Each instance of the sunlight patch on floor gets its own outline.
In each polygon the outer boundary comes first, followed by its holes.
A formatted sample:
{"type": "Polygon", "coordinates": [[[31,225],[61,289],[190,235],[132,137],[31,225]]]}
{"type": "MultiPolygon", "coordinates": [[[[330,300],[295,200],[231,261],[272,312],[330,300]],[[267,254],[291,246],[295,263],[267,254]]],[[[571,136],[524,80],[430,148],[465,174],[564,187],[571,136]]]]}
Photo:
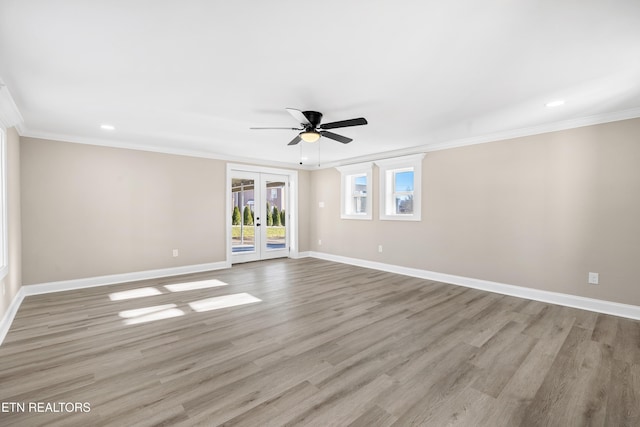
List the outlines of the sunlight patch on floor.
{"type": "Polygon", "coordinates": [[[225,286],[229,284],[216,279],[207,280],[190,282],[166,285],[163,287],[172,292],[179,292],[209,288],[225,286]]]}
{"type": "Polygon", "coordinates": [[[254,303],[263,301],[247,293],[237,293],[239,294],[234,294],[200,300],[189,303],[189,305],[195,312],[202,312],[225,308],[254,303]]]}
{"type": "Polygon", "coordinates": [[[177,308],[176,304],[165,304],[162,305],[147,307],[136,309],[120,311],[119,316],[125,319],[123,323],[130,325],[152,321],[176,317],[186,314],[181,310],[177,308]]]}

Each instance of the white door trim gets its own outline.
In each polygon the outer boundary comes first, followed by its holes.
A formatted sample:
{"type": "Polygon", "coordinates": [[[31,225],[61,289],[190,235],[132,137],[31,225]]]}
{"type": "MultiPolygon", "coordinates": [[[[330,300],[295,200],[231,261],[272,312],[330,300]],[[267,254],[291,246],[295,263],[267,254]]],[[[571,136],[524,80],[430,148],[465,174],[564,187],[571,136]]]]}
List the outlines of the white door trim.
{"type": "Polygon", "coordinates": [[[288,176],[289,186],[289,190],[287,193],[287,204],[290,210],[288,220],[289,224],[287,232],[289,233],[289,245],[290,251],[289,256],[293,258],[297,257],[298,253],[298,171],[296,170],[283,169],[251,165],[227,163],[226,178],[225,227],[226,225],[226,262],[229,268],[232,264],[231,225],[231,219],[232,203],[231,186],[232,172],[236,171],[243,172],[249,172],[282,175],[288,176]]]}

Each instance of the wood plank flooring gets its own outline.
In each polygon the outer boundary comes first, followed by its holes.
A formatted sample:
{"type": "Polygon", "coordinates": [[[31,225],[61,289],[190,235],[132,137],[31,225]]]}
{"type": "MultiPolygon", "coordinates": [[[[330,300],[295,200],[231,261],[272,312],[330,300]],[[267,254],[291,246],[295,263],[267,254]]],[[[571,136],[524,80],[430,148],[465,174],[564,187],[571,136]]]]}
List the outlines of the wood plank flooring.
{"type": "Polygon", "coordinates": [[[314,259],[284,259],[233,266],[230,270],[26,297],[0,350],[0,416],[1,426],[146,426],[150,425],[309,426],[640,426],[640,322],[403,276],[314,259]],[[28,402],[89,402],[90,412],[29,412],[28,402]],[[179,291],[166,285],[214,280],[215,287],[179,291]],[[25,403],[25,412],[5,410],[10,402],[25,403]]]}

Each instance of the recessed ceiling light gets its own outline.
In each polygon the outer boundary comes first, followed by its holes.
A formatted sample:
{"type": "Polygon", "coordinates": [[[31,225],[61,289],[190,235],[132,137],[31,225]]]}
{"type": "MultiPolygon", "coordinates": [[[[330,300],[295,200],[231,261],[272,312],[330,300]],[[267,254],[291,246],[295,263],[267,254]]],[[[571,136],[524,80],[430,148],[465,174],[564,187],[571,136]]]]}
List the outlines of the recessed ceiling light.
{"type": "Polygon", "coordinates": [[[99,127],[104,130],[108,130],[110,131],[115,130],[115,127],[113,125],[107,124],[103,124],[99,127]]]}
{"type": "Polygon", "coordinates": [[[549,103],[545,104],[546,106],[547,107],[557,107],[563,105],[564,105],[565,101],[563,100],[556,100],[554,101],[548,102],[549,103]]]}

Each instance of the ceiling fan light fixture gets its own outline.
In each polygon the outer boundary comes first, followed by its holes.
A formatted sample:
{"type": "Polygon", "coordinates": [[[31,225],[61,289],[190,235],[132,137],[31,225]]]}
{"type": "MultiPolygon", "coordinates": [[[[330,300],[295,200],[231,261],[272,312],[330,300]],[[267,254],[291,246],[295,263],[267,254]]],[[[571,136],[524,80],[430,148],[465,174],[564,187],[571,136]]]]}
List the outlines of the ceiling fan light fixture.
{"type": "Polygon", "coordinates": [[[311,143],[316,142],[318,141],[321,135],[316,131],[304,131],[299,134],[300,137],[303,141],[311,143]]]}

